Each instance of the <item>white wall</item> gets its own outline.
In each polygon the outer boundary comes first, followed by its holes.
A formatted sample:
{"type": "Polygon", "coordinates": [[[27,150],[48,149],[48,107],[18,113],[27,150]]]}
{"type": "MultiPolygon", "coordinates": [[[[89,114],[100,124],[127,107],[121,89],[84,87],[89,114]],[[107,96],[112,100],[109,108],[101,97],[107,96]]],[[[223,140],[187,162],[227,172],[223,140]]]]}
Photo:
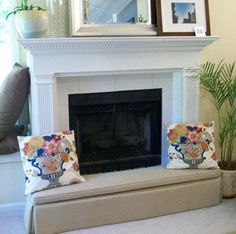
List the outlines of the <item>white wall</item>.
{"type": "MultiPolygon", "coordinates": [[[[221,36],[219,40],[206,48],[202,51],[201,58],[202,62],[210,61],[214,62],[218,62],[222,60],[230,63],[236,60],[236,22],[235,18],[236,0],[229,0],[225,1],[219,0],[209,0],[210,21],[211,29],[211,35],[221,36]]],[[[209,97],[203,92],[201,92],[200,103],[200,114],[199,119],[203,121],[217,120],[217,114],[213,105],[209,100],[209,97]]],[[[220,155],[220,148],[217,143],[217,152],[216,152],[218,159],[220,155]]],[[[218,126],[216,122],[216,136],[218,132],[218,126]]],[[[236,158],[236,152],[235,154],[235,160],[236,158]]]]}
{"type": "Polygon", "coordinates": [[[235,47],[236,39],[236,22],[235,18],[236,0],[229,0],[225,1],[219,0],[209,0],[210,21],[211,29],[211,34],[214,35],[220,36],[220,40],[219,40],[210,46],[203,50],[202,55],[202,62],[209,60],[214,61],[221,61],[223,58],[227,62],[231,62],[236,60],[236,45],[235,47]]]}

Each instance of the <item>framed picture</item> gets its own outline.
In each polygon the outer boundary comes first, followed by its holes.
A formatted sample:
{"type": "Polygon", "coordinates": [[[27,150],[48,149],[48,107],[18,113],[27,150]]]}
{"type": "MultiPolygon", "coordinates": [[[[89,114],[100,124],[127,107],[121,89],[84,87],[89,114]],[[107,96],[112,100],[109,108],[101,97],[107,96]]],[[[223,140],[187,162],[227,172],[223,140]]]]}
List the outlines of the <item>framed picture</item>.
{"type": "Polygon", "coordinates": [[[206,35],[210,35],[209,11],[208,0],[156,0],[157,12],[157,25],[158,35],[169,36],[194,36],[195,32],[194,28],[199,27],[203,27],[205,31],[206,35]]]}
{"type": "Polygon", "coordinates": [[[155,0],[94,0],[69,0],[70,14],[70,30],[72,36],[157,36],[156,25],[156,17],[155,0]]]}

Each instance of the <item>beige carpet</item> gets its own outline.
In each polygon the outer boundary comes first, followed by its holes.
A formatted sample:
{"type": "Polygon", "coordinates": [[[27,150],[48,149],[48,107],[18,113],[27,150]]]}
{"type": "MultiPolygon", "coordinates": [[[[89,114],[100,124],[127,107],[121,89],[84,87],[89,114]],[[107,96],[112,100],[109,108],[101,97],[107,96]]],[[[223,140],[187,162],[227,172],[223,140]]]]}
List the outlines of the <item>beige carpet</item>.
{"type": "MultiPolygon", "coordinates": [[[[224,234],[229,232],[236,231],[236,198],[231,200],[224,200],[220,205],[208,208],[200,209],[192,211],[170,215],[155,218],[132,222],[103,226],[95,228],[87,229],[76,231],[67,232],[66,234],[224,234]]],[[[23,222],[23,214],[16,214],[8,215],[0,214],[0,234],[25,234],[23,222]]]]}

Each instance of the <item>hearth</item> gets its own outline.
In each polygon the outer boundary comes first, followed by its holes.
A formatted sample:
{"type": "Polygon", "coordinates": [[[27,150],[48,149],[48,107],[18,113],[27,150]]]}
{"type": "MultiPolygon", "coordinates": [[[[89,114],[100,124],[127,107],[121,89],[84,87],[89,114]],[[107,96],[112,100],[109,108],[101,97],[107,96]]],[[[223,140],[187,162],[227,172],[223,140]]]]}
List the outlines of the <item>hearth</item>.
{"type": "Polygon", "coordinates": [[[76,140],[81,170],[81,173],[87,174],[92,173],[122,170],[133,168],[153,166],[161,163],[161,127],[162,93],[161,89],[152,89],[148,90],[142,90],[124,91],[97,93],[81,94],[73,94],[69,95],[69,115],[70,129],[75,130],[76,140]]]}

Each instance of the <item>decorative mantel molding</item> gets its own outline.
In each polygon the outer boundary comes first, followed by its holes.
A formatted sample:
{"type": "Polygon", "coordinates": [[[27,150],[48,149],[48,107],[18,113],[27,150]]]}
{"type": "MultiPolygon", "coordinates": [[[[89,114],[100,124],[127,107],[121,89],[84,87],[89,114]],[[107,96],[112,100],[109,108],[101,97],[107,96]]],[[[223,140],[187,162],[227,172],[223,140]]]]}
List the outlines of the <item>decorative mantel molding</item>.
{"type": "Polygon", "coordinates": [[[51,51],[54,51],[54,53],[71,52],[77,53],[79,51],[92,51],[96,50],[109,51],[125,49],[129,50],[140,51],[150,50],[161,51],[184,51],[188,50],[201,51],[205,47],[209,45],[220,38],[216,36],[200,37],[196,37],[190,36],[188,37],[90,37],[58,38],[22,39],[18,41],[22,44],[25,49],[29,50],[32,55],[41,54],[51,54],[51,51]]]}

